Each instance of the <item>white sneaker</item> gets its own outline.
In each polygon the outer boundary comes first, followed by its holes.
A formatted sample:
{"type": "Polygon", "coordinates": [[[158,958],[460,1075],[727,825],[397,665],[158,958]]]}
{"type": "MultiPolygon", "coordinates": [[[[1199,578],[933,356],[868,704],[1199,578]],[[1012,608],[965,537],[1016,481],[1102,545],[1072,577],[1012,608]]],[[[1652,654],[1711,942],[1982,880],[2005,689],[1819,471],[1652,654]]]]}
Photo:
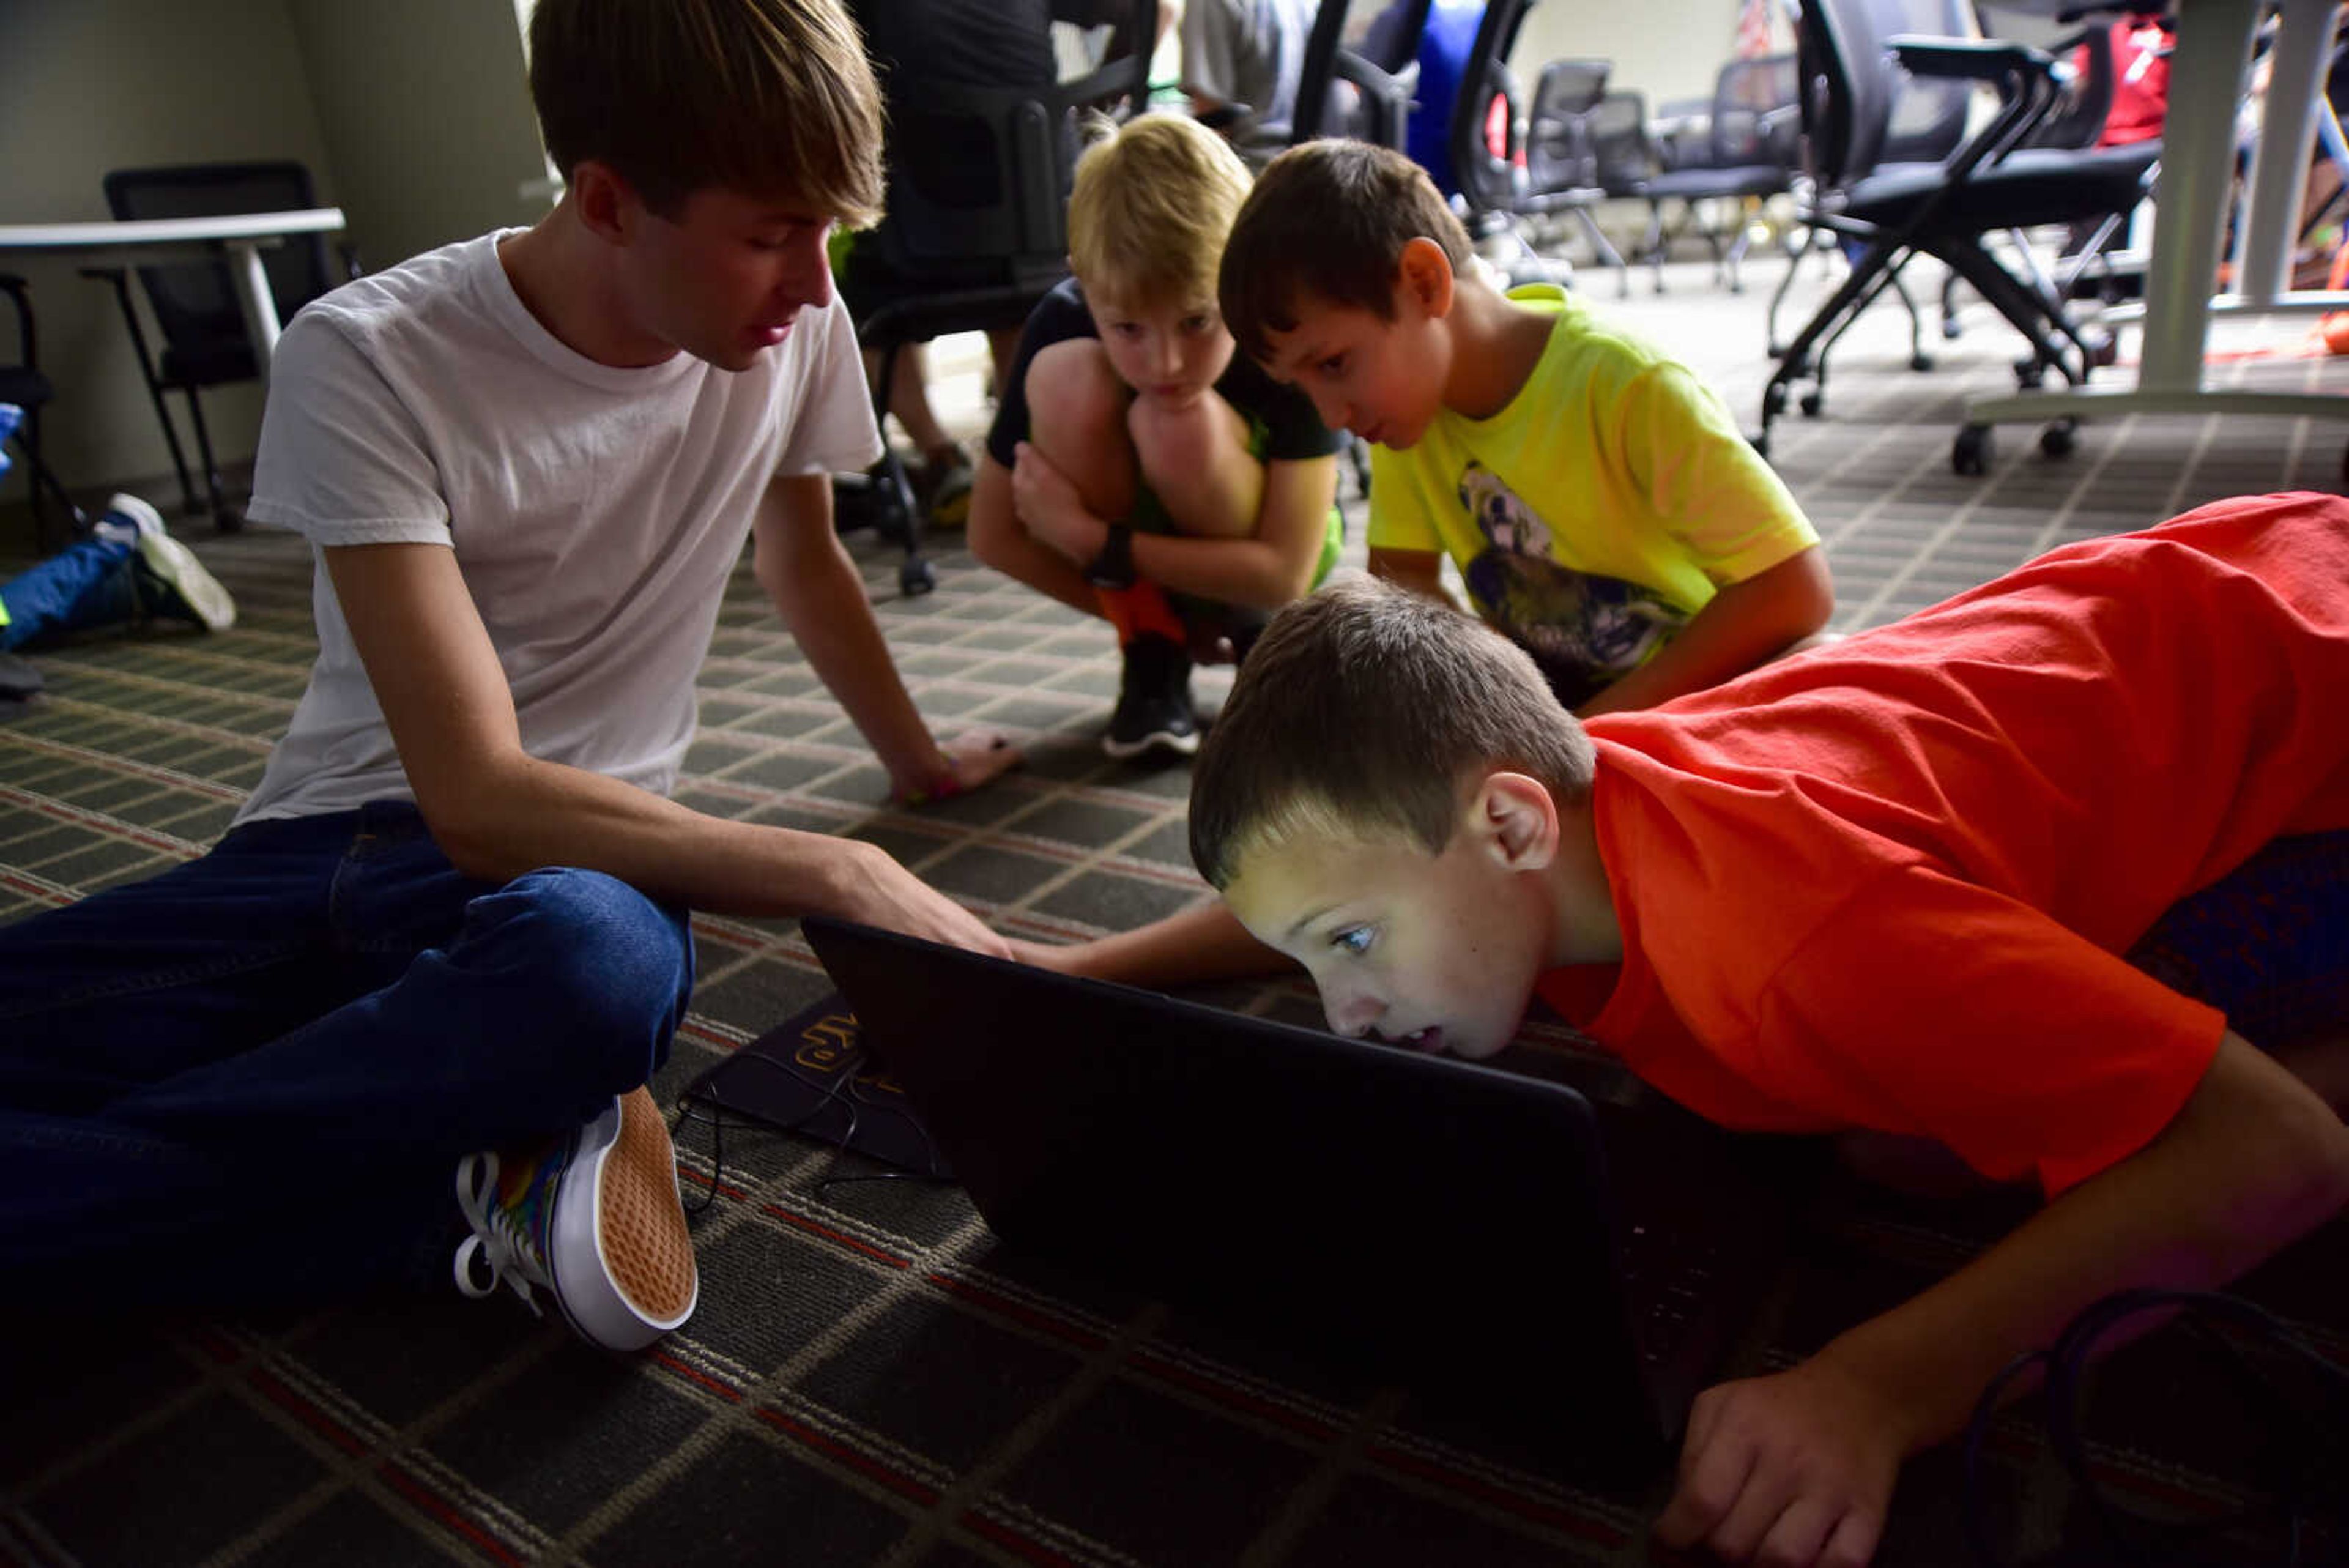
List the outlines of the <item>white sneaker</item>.
{"type": "Polygon", "coordinates": [[[687,1321],[698,1303],[698,1272],[678,1194],[674,1152],[663,1120],[647,1090],[639,1086],[578,1131],[538,1149],[501,1157],[495,1150],[466,1156],[456,1172],[459,1201],[474,1233],[460,1245],[453,1261],[456,1283],[467,1296],[487,1296],[502,1282],[538,1314],[534,1287],[546,1290],[573,1330],[598,1346],[619,1351],[641,1350],[687,1321]],[[476,1263],[486,1265],[487,1278],[477,1277],[476,1263]]]}
{"type": "Polygon", "coordinates": [[[186,545],[170,535],[157,509],[133,494],[118,493],[110,497],[106,514],[92,527],[97,535],[135,546],[135,570],[142,609],[150,615],[192,621],[214,632],[233,627],[237,613],[232,597],[186,545]]]}

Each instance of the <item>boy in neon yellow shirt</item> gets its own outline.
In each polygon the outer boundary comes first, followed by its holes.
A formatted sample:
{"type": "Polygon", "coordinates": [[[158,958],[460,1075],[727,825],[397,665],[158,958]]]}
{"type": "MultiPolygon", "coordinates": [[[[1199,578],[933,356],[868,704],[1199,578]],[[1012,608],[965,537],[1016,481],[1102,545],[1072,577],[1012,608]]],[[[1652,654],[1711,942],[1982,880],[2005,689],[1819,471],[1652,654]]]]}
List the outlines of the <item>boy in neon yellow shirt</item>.
{"type": "Polygon", "coordinates": [[[1685,368],[1592,317],[1552,285],[1500,293],[1474,273],[1469,237],[1423,171],[1399,153],[1366,143],[1323,140],[1288,151],[1266,169],[1236,219],[1221,265],[1222,310],[1241,350],[1311,397],[1324,422],[1372,441],[1369,564],[1375,575],[1441,598],[1441,558],[1452,557],[1478,614],[1530,651],[1563,702],[1585,714],[1648,706],[1718,683],[1796,647],[1821,631],[1833,607],[1832,585],[1813,526],[1716,398],[1685,368]]]}

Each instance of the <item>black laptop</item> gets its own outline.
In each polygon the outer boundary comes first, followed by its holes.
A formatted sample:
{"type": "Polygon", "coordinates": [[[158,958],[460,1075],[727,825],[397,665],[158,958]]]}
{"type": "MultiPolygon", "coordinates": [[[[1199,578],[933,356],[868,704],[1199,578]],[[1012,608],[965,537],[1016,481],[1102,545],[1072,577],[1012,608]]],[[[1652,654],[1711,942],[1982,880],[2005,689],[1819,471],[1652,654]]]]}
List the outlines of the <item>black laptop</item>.
{"type": "Polygon", "coordinates": [[[1626,1459],[1676,1439],[1692,1399],[1759,1304],[1782,1245],[1783,1194],[1752,1147],[1661,1104],[1624,1112],[1564,1084],[1247,1016],[1133,988],[1086,981],[851,923],[810,917],[802,929],[853,1009],[862,1043],[903,1094],[988,1226],[1005,1243],[1132,1286],[1287,1349],[1339,1358],[1433,1401],[1626,1459]]]}

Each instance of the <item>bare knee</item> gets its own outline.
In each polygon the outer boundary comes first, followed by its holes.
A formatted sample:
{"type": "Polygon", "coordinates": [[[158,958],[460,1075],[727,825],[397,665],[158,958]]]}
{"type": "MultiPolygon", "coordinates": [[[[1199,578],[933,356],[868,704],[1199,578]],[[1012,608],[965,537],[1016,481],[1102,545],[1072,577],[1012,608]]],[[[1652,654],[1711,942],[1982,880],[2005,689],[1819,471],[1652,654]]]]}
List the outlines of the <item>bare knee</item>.
{"type": "Polygon", "coordinates": [[[1061,452],[1096,447],[1103,438],[1123,433],[1130,391],[1118,378],[1099,341],[1078,337],[1053,344],[1039,351],[1030,360],[1022,383],[1028,408],[1031,442],[1057,459],[1061,452]]]}
{"type": "Polygon", "coordinates": [[[1133,509],[1134,460],[1127,430],[1127,406],[1133,396],[1113,369],[1098,340],[1079,337],[1048,346],[1031,358],[1022,383],[1029,411],[1029,441],[1071,481],[1096,515],[1122,519],[1133,509]]]}
{"type": "Polygon", "coordinates": [[[1249,452],[1248,422],[1221,397],[1211,392],[1181,408],[1169,409],[1154,399],[1136,399],[1124,419],[1144,479],[1187,534],[1243,537],[1254,534],[1262,494],[1262,466],[1249,452]]]}

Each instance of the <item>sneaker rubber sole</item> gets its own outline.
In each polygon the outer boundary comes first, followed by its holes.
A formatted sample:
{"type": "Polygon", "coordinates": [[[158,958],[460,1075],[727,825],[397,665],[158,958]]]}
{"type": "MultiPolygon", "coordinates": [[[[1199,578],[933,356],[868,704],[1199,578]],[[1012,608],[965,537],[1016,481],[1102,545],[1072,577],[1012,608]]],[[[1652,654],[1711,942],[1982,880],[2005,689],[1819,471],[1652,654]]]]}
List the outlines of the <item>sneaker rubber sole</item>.
{"type": "Polygon", "coordinates": [[[210,631],[222,632],[234,626],[236,616],[234,602],[224,587],[212,576],[186,545],[166,534],[141,532],[137,547],[145,567],[210,631]]]}
{"type": "Polygon", "coordinates": [[[1128,741],[1104,734],[1102,743],[1103,752],[1113,759],[1129,760],[1142,755],[1154,749],[1164,750],[1185,756],[1195,755],[1200,744],[1200,736],[1195,729],[1186,733],[1163,730],[1154,731],[1134,740],[1128,741]]]}
{"type": "Polygon", "coordinates": [[[687,1321],[698,1303],[698,1268],[678,1194],[673,1145],[649,1090],[639,1087],[620,1099],[616,1127],[601,1117],[586,1137],[602,1137],[600,1146],[581,1148],[580,1163],[565,1179],[590,1181],[593,1203],[558,1202],[554,1249],[557,1298],[579,1332],[594,1342],[618,1350],[642,1349],[687,1321]],[[564,1262],[592,1255],[601,1279],[565,1278],[564,1262]]]}

